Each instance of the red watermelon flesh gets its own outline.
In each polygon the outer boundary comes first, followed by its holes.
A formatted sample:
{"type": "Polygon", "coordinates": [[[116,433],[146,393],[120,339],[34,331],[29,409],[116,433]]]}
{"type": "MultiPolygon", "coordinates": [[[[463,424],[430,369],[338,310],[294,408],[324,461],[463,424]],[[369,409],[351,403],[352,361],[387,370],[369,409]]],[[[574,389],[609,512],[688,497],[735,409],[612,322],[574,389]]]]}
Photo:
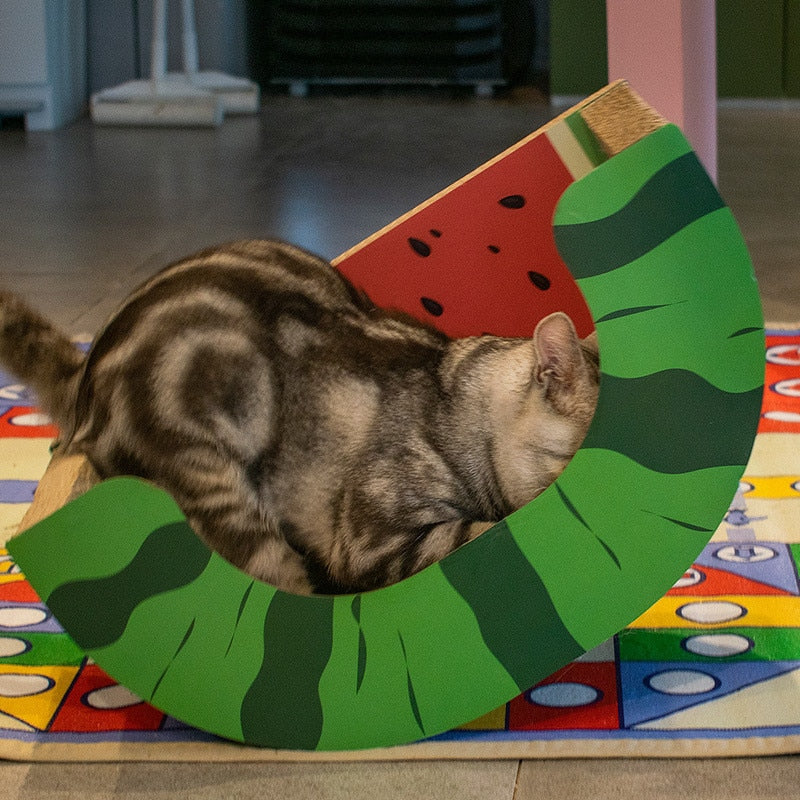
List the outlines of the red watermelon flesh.
{"type": "Polygon", "coordinates": [[[336,260],[337,267],[380,306],[399,309],[432,324],[452,336],[491,334],[522,337],[531,336],[538,320],[559,309],[569,314],[582,337],[593,330],[592,318],[581,293],[557,252],[551,224],[556,204],[573,178],[545,135],[539,135],[522,142],[336,260]]]}

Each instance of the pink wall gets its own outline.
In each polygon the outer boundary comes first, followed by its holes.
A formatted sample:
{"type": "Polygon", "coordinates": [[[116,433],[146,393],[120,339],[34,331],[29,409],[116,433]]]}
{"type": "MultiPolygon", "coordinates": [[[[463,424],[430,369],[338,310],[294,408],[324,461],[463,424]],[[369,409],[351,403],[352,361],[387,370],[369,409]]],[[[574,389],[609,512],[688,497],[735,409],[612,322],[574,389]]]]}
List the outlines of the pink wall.
{"type": "Polygon", "coordinates": [[[659,0],[652,2],[637,0],[607,0],[609,80],[625,78],[644,99],[670,121],[682,128],[712,178],[716,181],[717,167],[716,90],[716,40],[714,0],[659,0]]]}

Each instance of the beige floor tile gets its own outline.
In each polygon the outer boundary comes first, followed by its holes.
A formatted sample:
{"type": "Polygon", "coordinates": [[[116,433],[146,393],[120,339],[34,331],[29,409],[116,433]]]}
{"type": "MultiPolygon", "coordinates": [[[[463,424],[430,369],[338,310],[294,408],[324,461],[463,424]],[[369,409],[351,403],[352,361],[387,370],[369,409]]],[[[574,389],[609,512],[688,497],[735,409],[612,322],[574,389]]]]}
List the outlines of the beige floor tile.
{"type": "Polygon", "coordinates": [[[29,770],[29,765],[22,763],[0,763],[0,797],[4,800],[17,800],[23,798],[23,789],[29,770]]]}
{"type": "Polygon", "coordinates": [[[252,800],[256,798],[290,798],[296,800],[404,800],[427,798],[439,800],[512,800],[517,772],[516,762],[438,762],[426,763],[348,764],[295,764],[159,765],[131,764],[120,767],[114,795],[131,800],[166,798],[170,800],[252,800]]]}
{"type": "Polygon", "coordinates": [[[677,760],[623,759],[617,760],[524,762],[521,767],[515,800],[638,800],[774,800],[798,797],[798,776],[800,772],[800,760],[794,756],[762,759],[677,760]]]}
{"type": "MultiPolygon", "coordinates": [[[[0,797],[10,800],[63,800],[70,798],[77,800],[109,800],[118,796],[115,789],[120,766],[113,764],[42,764],[36,763],[27,768],[16,793],[3,794],[0,788],[0,797]]],[[[1,771],[15,765],[1,765],[1,771]]],[[[0,781],[4,776],[0,770],[0,781]]]]}

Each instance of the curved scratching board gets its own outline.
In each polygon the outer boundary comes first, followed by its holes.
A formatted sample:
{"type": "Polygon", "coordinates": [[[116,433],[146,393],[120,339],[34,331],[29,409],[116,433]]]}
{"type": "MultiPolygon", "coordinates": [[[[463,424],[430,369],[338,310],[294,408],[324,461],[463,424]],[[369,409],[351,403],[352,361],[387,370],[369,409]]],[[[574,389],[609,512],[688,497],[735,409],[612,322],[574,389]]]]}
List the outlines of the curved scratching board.
{"type": "Polygon", "coordinates": [[[541,496],[438,564],[396,585],[361,595],[299,598],[253,580],[204,548],[168,495],[142,482],[124,477],[101,483],[9,543],[9,549],[45,602],[77,643],[122,684],[168,713],[226,738],[279,748],[350,749],[405,743],[450,729],[492,710],[623,628],[663,595],[702,549],[725,514],[747,461],[758,421],[763,375],[763,321],[749,258],[736,224],[680,132],[637,110],[651,132],[640,139],[624,113],[607,114],[608,105],[638,103],[624,85],[614,85],[339,259],[338,266],[379,301],[432,317],[450,333],[530,335],[537,319],[557,307],[569,311],[582,333],[598,328],[602,373],[598,410],[584,444],[560,478],[541,496]],[[607,159],[592,113],[635,141],[607,159]]]}

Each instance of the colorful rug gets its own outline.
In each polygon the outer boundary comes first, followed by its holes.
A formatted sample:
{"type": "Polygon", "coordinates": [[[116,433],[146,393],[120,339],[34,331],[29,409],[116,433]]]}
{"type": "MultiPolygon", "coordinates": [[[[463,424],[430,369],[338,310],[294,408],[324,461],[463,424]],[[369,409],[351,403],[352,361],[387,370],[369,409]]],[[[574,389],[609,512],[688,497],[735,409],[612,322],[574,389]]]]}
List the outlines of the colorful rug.
{"type": "MultiPolygon", "coordinates": [[[[669,593],[619,635],[494,712],[462,728],[411,746],[353,753],[300,753],[249,748],[223,741],[167,717],[115,683],[79,651],[4,552],[0,550],[0,757],[10,759],[87,760],[309,760],[659,756],[668,757],[756,755],[800,752],[800,390],[800,330],[769,329],[767,340],[767,377],[761,424],[750,463],[729,512],[708,546],[669,593]]],[[[49,460],[53,431],[25,387],[0,374],[0,535],[5,540],[17,529],[49,460]]]]}

